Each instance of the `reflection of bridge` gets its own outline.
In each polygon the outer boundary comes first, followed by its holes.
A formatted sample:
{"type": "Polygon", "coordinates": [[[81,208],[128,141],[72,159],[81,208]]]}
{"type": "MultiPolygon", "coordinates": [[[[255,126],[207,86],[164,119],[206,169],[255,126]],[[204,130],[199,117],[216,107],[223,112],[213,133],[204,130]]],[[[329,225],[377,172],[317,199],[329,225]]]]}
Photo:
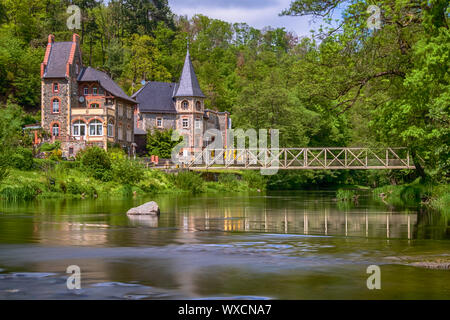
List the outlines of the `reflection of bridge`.
{"type": "Polygon", "coordinates": [[[186,162],[186,166],[191,170],[212,169],[248,169],[252,170],[264,169],[297,170],[306,169],[310,170],[337,169],[416,169],[410,157],[409,151],[405,148],[345,148],[333,147],[331,148],[279,148],[257,149],[206,149],[201,152],[195,154],[191,160],[186,162]]]}

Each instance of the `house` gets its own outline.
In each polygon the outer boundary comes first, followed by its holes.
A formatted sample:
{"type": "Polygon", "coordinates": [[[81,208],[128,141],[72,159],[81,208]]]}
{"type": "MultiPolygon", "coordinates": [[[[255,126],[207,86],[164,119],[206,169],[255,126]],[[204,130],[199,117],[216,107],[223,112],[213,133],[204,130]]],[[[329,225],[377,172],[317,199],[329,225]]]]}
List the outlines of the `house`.
{"type": "Polygon", "coordinates": [[[130,97],[104,72],[83,65],[78,34],[74,34],[71,42],[55,42],[54,35],[49,35],[47,47],[43,63],[41,65],[41,90],[42,94],[41,107],[41,125],[43,129],[51,134],[53,140],[60,140],[64,157],[74,157],[79,150],[89,145],[96,145],[106,150],[108,146],[119,145],[131,153],[134,146],[134,115],[137,102],[130,97]]]}
{"type": "Polygon", "coordinates": [[[132,97],[138,103],[135,116],[135,139],[138,151],[144,151],[146,143],[146,135],[149,130],[166,130],[170,129],[177,130],[184,139],[186,147],[182,149],[181,154],[186,157],[190,156],[195,152],[202,151],[208,142],[204,138],[205,131],[209,129],[219,130],[223,137],[224,144],[226,145],[227,130],[231,129],[231,121],[229,112],[221,112],[205,109],[204,104],[205,96],[202,91],[195,73],[188,49],[179,83],[154,82],[152,81],[146,83],[140,90],[135,93],[132,97]]]}

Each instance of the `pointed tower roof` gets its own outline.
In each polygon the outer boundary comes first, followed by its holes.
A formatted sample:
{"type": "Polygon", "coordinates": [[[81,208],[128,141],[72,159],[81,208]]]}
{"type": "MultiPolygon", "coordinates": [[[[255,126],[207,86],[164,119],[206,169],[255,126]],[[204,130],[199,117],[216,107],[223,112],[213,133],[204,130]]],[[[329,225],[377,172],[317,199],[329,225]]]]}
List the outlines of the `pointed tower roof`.
{"type": "Polygon", "coordinates": [[[190,57],[189,49],[188,49],[183,69],[179,83],[177,87],[174,97],[198,97],[205,98],[205,96],[200,88],[193,66],[190,57]]]}

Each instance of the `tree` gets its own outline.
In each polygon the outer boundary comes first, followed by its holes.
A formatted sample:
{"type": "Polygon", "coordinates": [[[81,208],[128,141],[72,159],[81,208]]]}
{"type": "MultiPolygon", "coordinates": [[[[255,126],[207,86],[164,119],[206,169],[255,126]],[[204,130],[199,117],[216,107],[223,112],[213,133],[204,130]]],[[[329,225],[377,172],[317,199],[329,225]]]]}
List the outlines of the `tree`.
{"type": "Polygon", "coordinates": [[[157,156],[164,159],[170,159],[173,148],[183,140],[181,137],[178,141],[172,141],[173,130],[160,130],[148,131],[147,136],[147,146],[148,154],[157,156]]]}

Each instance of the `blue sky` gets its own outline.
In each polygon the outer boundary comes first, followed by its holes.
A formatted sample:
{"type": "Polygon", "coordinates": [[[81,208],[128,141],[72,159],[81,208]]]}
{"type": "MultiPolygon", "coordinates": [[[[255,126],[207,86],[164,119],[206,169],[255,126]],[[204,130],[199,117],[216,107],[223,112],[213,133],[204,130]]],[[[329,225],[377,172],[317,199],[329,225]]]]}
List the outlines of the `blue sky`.
{"type": "Polygon", "coordinates": [[[195,14],[203,14],[209,17],[214,18],[233,23],[236,22],[245,22],[251,26],[260,29],[266,26],[279,27],[285,27],[287,31],[293,31],[300,36],[308,36],[311,29],[316,29],[320,24],[320,20],[313,21],[312,17],[281,17],[277,15],[284,9],[289,7],[291,0],[169,0],[169,4],[173,12],[178,15],[186,15],[190,18],[195,14]]]}

